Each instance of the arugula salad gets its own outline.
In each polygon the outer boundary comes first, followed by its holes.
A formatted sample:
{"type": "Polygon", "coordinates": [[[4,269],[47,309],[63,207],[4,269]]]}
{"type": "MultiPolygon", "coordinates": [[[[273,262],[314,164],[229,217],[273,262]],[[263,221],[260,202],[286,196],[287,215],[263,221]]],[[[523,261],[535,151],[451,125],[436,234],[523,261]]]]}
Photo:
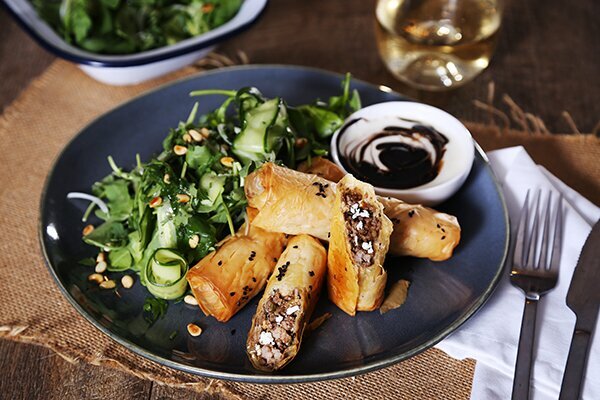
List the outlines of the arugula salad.
{"type": "Polygon", "coordinates": [[[129,54],[148,50],[172,44],[207,32],[226,23],[236,15],[240,8],[243,0],[30,0],[40,17],[48,23],[67,42],[90,52],[106,54],[129,54]]]}
{"type": "Polygon", "coordinates": [[[291,106],[281,98],[265,98],[257,88],[247,87],[236,91],[224,90],[203,90],[192,92],[192,96],[220,95],[226,98],[221,106],[207,115],[198,115],[198,102],[193,108],[187,119],[171,130],[163,142],[163,150],[154,158],[145,163],[137,156],[137,166],[127,171],[108,158],[112,173],[93,185],[91,193],[70,193],[68,198],[82,198],[92,201],[82,218],[85,222],[92,212],[103,222],[95,227],[88,225],[84,231],[83,242],[99,248],[99,259],[110,272],[131,270],[139,275],[139,280],[155,298],[150,296],[149,311],[157,309],[151,303],[158,299],[167,300],[179,299],[188,291],[186,276],[187,269],[214,250],[219,241],[236,230],[245,220],[244,178],[264,162],[276,161],[293,168],[300,161],[310,161],[312,156],[327,155],[331,135],[340,127],[347,116],[361,107],[359,93],[350,90],[350,75],[343,80],[340,95],[310,104],[291,106]]]}

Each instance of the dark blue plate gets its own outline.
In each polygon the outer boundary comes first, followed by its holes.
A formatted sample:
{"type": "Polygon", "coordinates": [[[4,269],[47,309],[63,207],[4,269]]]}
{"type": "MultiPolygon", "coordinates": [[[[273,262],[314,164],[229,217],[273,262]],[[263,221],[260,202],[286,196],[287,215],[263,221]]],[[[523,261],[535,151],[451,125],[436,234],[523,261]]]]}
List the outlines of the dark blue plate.
{"type": "MultiPolygon", "coordinates": [[[[438,208],[457,216],[462,228],[462,240],[451,260],[437,263],[414,258],[391,258],[386,263],[390,283],[404,277],[412,282],[406,304],[381,316],[379,312],[359,313],[354,319],[340,311],[323,295],[314,316],[329,312],[334,315],[305,340],[296,359],[279,374],[264,374],[253,369],[245,356],[245,340],[258,299],[254,300],[226,324],[205,316],[198,309],[182,303],[170,303],[166,317],[149,327],[141,315],[142,305],[148,293],[138,282],[131,290],[120,290],[121,298],[86,281],[93,268],[79,265],[78,260],[95,255],[96,250],[81,241],[82,217],[86,204],[77,200],[66,200],[67,193],[73,191],[89,192],[91,185],[111,172],[105,157],[112,155],[119,166],[134,166],[136,152],[146,161],[161,149],[161,142],[170,128],[186,118],[195,100],[187,94],[196,89],[236,89],[246,86],[257,86],[267,97],[282,96],[292,105],[322,99],[339,93],[342,76],[313,69],[279,66],[245,66],[218,70],[173,83],[137,98],[100,117],[80,132],[66,147],[56,162],[47,180],[41,201],[40,231],[42,247],[50,270],[67,298],[84,317],[100,330],[131,350],[158,363],[189,372],[218,378],[258,382],[294,382],[319,380],[354,375],[396,363],[427,349],[456,329],[478,310],[491,294],[502,272],[508,244],[508,219],[502,195],[486,162],[478,155],[468,180],[458,193],[438,208]],[[205,332],[195,339],[186,332],[186,324],[196,322],[205,332]],[[178,334],[172,339],[168,338],[174,330],[178,334]]],[[[364,104],[403,99],[400,95],[383,91],[368,83],[353,80],[352,86],[360,92],[364,104]]],[[[201,98],[199,111],[205,113],[219,105],[223,99],[216,96],[201,98]]]]}

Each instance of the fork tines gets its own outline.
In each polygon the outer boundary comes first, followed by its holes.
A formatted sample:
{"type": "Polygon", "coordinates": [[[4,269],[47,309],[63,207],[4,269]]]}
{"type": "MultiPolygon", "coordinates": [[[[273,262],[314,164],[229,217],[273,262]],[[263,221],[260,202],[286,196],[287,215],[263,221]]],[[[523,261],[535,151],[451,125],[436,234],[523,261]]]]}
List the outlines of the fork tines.
{"type": "Polygon", "coordinates": [[[531,190],[528,190],[519,221],[513,259],[514,266],[523,269],[541,269],[549,270],[557,268],[560,258],[562,231],[562,195],[559,195],[555,201],[552,190],[547,192],[545,202],[541,202],[542,192],[539,188],[534,199],[530,199],[531,190]],[[545,203],[545,205],[540,207],[540,203],[545,203]],[[543,231],[540,237],[540,229],[543,231]]]}

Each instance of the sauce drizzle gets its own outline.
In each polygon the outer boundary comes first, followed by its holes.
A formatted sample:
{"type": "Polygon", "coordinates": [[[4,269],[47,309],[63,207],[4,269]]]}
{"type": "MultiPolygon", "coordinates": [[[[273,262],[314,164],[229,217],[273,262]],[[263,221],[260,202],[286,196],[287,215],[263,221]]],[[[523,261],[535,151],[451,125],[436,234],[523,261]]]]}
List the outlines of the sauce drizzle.
{"type": "MultiPolygon", "coordinates": [[[[414,121],[402,120],[413,125],[409,127],[393,126],[387,126],[381,131],[368,135],[363,140],[351,141],[342,148],[339,148],[341,140],[337,140],[339,157],[344,168],[358,179],[368,182],[378,187],[398,189],[407,189],[425,184],[433,180],[438,175],[442,165],[442,160],[448,140],[445,136],[432,127],[414,121]]],[[[348,122],[339,133],[340,138],[349,127],[362,119],[357,119],[348,122]]]]}

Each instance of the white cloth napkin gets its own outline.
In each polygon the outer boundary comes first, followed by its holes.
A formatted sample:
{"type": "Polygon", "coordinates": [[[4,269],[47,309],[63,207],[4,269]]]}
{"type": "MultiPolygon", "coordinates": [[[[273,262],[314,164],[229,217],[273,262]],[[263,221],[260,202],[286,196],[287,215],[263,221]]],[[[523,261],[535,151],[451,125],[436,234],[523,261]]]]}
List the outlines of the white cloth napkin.
{"type": "MultiPolygon", "coordinates": [[[[535,164],[522,146],[489,152],[490,164],[501,184],[507,202],[513,233],[528,189],[544,188],[562,193],[564,201],[564,236],[558,286],[540,300],[538,308],[533,371],[532,396],[533,400],[558,399],[576,317],[566,305],[566,294],[582,247],[593,225],[600,217],[600,209],[571,189],[545,169],[535,164]]],[[[471,398],[478,400],[510,399],[524,304],[524,293],[511,285],[506,274],[489,300],[480,311],[459,329],[436,346],[455,358],[471,358],[477,361],[471,398]]],[[[583,399],[600,400],[600,327],[597,326],[590,353],[583,394],[583,399]]]]}

